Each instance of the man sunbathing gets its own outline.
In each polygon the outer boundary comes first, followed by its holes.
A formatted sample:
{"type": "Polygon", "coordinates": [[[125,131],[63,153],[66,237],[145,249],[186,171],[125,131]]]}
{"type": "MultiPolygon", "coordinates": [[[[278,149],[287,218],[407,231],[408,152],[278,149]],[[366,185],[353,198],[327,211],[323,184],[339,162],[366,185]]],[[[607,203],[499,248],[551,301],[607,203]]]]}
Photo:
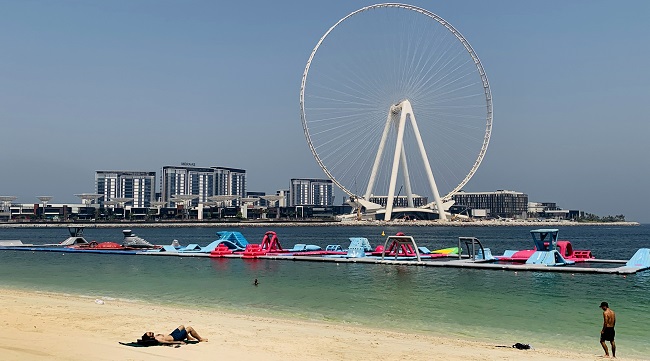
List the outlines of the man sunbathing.
{"type": "Polygon", "coordinates": [[[145,333],[141,338],[143,342],[150,342],[154,340],[162,344],[184,344],[186,340],[191,341],[207,342],[209,340],[207,338],[203,338],[190,326],[186,326],[181,325],[173,331],[168,335],[159,334],[155,334],[150,331],[145,333]]]}

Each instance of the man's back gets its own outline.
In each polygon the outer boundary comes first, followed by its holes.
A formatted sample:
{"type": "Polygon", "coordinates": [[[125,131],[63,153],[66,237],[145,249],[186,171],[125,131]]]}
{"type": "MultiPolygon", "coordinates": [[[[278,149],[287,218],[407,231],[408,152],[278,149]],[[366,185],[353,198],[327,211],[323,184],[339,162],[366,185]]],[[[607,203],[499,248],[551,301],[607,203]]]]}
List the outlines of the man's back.
{"type": "Polygon", "coordinates": [[[604,322],[604,326],[610,328],[614,328],[615,326],[616,319],[614,311],[608,308],[607,309],[603,311],[604,322]]]}

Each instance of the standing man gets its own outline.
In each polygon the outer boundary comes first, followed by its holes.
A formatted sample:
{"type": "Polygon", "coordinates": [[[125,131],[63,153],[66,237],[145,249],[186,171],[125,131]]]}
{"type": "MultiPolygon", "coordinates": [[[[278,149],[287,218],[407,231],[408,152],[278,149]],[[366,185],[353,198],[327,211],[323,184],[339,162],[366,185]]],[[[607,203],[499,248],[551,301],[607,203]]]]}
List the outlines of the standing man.
{"type": "Polygon", "coordinates": [[[610,309],[607,302],[601,302],[600,307],[603,311],[603,326],[601,331],[600,342],[605,352],[605,357],[609,357],[608,348],[606,344],[606,340],[610,342],[612,353],[612,357],[616,358],[616,347],[614,339],[615,339],[615,333],[614,326],[615,328],[616,319],[615,312],[610,309]]]}

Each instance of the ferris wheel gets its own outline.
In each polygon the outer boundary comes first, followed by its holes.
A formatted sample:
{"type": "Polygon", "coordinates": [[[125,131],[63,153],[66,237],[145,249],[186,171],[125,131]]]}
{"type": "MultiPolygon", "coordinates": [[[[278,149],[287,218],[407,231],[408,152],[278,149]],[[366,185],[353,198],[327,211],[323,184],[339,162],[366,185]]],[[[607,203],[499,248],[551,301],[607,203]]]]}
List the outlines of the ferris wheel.
{"type": "Polygon", "coordinates": [[[486,153],[492,129],[492,100],[488,80],[480,60],[469,43],[451,24],[432,12],[406,4],[387,3],[368,6],[351,13],[334,24],[320,39],[311,53],[303,74],[300,93],[301,116],[305,137],[317,162],[329,178],[343,191],[352,198],[368,200],[374,196],[387,196],[386,211],[389,220],[395,196],[405,195],[411,208],[415,198],[434,200],[427,205],[437,208],[440,215],[444,217],[443,204],[467,184],[479,167],[486,153]]]}

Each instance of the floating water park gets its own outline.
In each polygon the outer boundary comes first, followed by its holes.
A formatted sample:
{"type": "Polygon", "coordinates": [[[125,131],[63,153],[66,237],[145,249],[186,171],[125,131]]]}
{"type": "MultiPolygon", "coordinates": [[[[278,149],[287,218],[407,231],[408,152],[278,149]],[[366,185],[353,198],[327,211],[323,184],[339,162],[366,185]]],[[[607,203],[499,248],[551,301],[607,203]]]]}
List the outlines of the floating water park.
{"type": "Polygon", "coordinates": [[[241,232],[233,231],[218,231],[216,240],[204,246],[197,244],[180,245],[175,239],[170,245],[154,245],[137,236],[130,230],[123,230],[123,243],[87,241],[83,236],[84,226],[70,226],[69,230],[70,236],[60,243],[36,245],[23,243],[19,240],[0,240],[0,250],[13,251],[114,254],[148,256],[204,257],[230,259],[263,259],[272,260],[399,265],[525,271],[619,274],[631,274],[650,269],[650,248],[641,248],[627,260],[598,259],[588,250],[576,250],[569,241],[558,239],[559,229],[531,229],[532,248],[523,250],[507,250],[501,255],[495,255],[475,237],[459,237],[455,246],[434,251],[418,245],[414,238],[400,232],[386,237],[384,243],[373,248],[366,237],[349,237],[350,243],[345,248],[339,244],[330,244],[323,248],[316,245],[296,244],[291,248],[283,248],[276,232],[270,230],[264,234],[260,243],[250,243],[241,232]]]}

